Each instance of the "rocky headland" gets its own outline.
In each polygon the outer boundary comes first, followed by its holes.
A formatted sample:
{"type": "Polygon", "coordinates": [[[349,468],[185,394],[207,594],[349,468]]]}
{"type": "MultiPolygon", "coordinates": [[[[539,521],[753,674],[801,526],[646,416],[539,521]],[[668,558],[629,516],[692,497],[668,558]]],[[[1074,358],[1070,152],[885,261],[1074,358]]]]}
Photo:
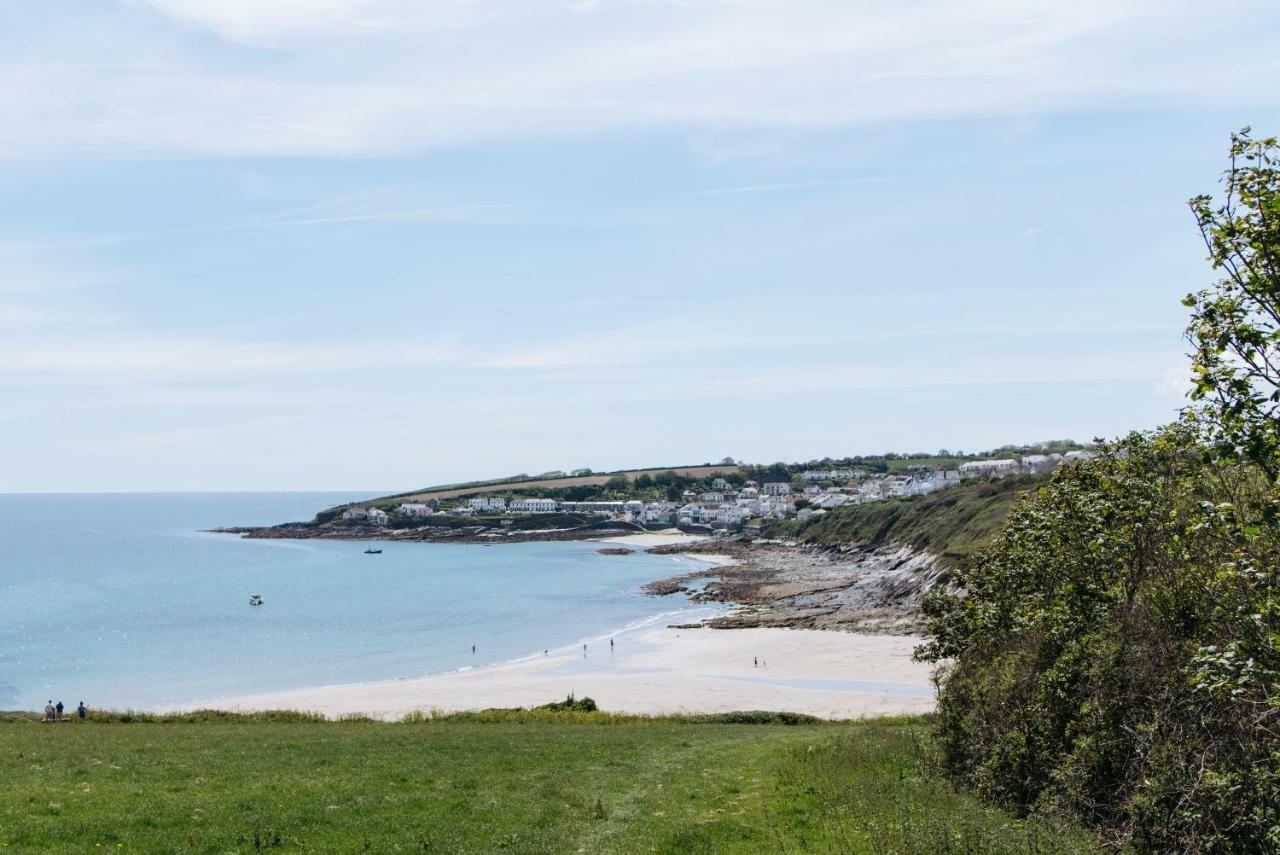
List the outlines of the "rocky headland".
{"type": "Polygon", "coordinates": [[[715,628],[791,627],[908,635],[921,629],[920,600],[929,592],[948,583],[951,577],[936,555],[926,551],[899,546],[828,548],[775,541],[741,539],[715,539],[687,546],[663,546],[650,549],[651,553],[727,556],[732,562],[653,582],[645,588],[653,596],[687,595],[693,602],[717,602],[738,605],[737,609],[704,623],[715,628]]]}

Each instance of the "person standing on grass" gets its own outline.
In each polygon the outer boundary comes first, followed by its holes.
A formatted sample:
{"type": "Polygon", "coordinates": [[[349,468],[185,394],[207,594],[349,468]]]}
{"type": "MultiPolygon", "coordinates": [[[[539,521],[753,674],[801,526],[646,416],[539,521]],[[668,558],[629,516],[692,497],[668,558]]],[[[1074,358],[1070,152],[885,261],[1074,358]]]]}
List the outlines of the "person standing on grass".
{"type": "Polygon", "coordinates": [[[55,708],[51,699],[47,703],[44,710],[45,714],[45,721],[50,722],[54,721],[55,712],[55,708]]]}
{"type": "Polygon", "coordinates": [[[55,706],[56,716],[56,721],[62,721],[64,708],[63,702],[60,699],[55,706]]]}
{"type": "Polygon", "coordinates": [[[78,703],[77,711],[78,717],[81,722],[85,721],[87,717],[87,708],[83,700],[78,703]]]}

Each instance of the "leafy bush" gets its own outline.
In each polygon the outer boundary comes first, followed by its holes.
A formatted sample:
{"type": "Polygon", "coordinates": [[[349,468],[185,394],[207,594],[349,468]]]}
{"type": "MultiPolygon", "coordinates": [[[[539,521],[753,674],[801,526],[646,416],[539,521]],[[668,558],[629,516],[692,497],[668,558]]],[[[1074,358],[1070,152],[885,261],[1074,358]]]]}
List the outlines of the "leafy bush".
{"type": "Polygon", "coordinates": [[[1023,811],[1042,806],[1074,814],[1145,851],[1273,851],[1280,846],[1280,573],[1280,545],[1275,524],[1280,495],[1255,467],[1218,463],[1197,445],[1200,427],[1190,420],[1153,435],[1132,435],[1092,462],[1062,468],[1049,484],[1015,508],[993,546],[955,572],[966,595],[934,594],[925,603],[933,639],[920,653],[932,661],[954,660],[939,695],[940,735],[945,765],[954,775],[995,801],[1023,811]]]}
{"type": "Polygon", "coordinates": [[[539,706],[537,709],[559,712],[596,712],[598,707],[595,701],[588,696],[577,700],[572,693],[564,701],[551,703],[539,706]]]}

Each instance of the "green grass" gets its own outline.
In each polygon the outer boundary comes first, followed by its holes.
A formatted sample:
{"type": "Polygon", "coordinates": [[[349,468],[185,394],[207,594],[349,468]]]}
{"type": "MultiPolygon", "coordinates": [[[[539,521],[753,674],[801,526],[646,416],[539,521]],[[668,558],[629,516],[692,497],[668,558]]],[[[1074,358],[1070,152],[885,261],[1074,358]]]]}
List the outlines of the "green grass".
{"type": "Polygon", "coordinates": [[[854,545],[875,546],[898,544],[929,550],[949,559],[963,559],[992,540],[1019,495],[1048,483],[1048,475],[1023,475],[990,482],[974,481],[924,496],[875,502],[836,509],[803,523],[776,523],[766,528],[765,535],[794,537],[808,543],[832,546],[854,545]]]}
{"type": "Polygon", "coordinates": [[[587,853],[812,852],[887,853],[928,852],[1069,853],[1094,851],[1090,838],[1076,831],[1019,821],[954,789],[928,771],[928,723],[919,719],[847,724],[724,724],[580,714],[567,724],[550,715],[509,713],[385,724],[361,721],[324,723],[301,716],[197,717],[190,721],[42,725],[21,718],[0,725],[0,851],[26,852],[583,852],[587,853]]]}

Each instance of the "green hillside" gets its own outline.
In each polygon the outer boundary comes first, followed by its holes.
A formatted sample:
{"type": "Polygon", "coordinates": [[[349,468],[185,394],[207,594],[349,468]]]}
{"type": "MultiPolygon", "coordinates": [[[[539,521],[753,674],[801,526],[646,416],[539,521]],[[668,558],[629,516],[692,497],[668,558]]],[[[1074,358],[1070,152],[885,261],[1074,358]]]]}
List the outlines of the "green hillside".
{"type": "Polygon", "coordinates": [[[564,724],[546,716],[515,714],[485,724],[472,717],[395,724],[350,722],[220,720],[46,725],[24,720],[0,724],[0,849],[17,853],[152,852],[441,852],[598,853],[897,852],[1072,853],[1093,851],[1090,837],[1019,820],[956,790],[929,771],[932,761],[921,753],[932,725],[921,720],[847,724],[724,724],[577,714],[564,724]]]}
{"type": "Polygon", "coordinates": [[[834,509],[805,523],[790,522],[769,524],[764,531],[766,536],[795,538],[808,543],[832,546],[858,545],[875,546],[898,544],[930,550],[952,560],[967,557],[975,549],[989,542],[998,530],[1018,497],[1047,483],[1049,475],[1024,475],[991,482],[976,481],[928,495],[883,501],[834,509]]]}

